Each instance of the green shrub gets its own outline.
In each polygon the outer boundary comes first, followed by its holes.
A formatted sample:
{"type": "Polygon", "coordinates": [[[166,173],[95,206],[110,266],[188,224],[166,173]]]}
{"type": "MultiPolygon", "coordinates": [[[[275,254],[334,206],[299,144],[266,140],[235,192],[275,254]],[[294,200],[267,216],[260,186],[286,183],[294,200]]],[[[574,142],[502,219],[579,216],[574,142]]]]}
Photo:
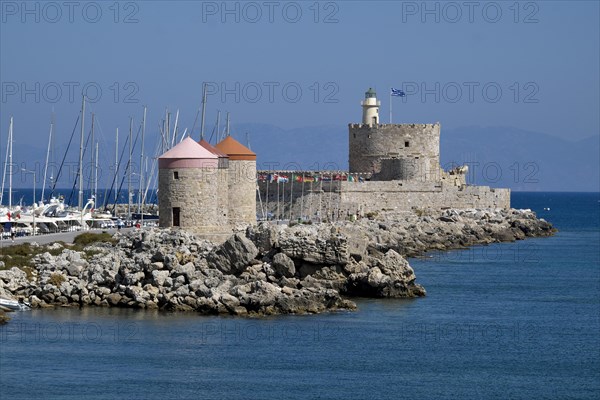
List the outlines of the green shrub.
{"type": "Polygon", "coordinates": [[[103,253],[102,252],[98,250],[93,250],[89,249],[91,250],[84,250],[84,258],[89,261],[91,259],[96,255],[99,254],[103,253]]]}
{"type": "Polygon", "coordinates": [[[19,245],[9,246],[3,247],[0,251],[0,261],[4,262],[4,269],[9,269],[13,267],[21,268],[25,266],[31,266],[31,260],[37,252],[38,248],[31,247],[29,243],[24,243],[19,245]]]}
{"type": "Polygon", "coordinates": [[[10,257],[19,256],[27,256],[31,254],[33,249],[31,247],[30,243],[25,243],[21,244],[3,247],[0,251],[0,255],[5,256],[12,256],[10,257]]]}
{"type": "Polygon", "coordinates": [[[80,246],[86,246],[95,243],[106,243],[115,244],[115,241],[110,234],[106,233],[82,233],[74,238],[73,243],[80,246]]]}
{"type": "Polygon", "coordinates": [[[66,280],[65,276],[59,273],[52,273],[49,278],[48,283],[49,283],[57,287],[61,287],[59,286],[66,280]]]}

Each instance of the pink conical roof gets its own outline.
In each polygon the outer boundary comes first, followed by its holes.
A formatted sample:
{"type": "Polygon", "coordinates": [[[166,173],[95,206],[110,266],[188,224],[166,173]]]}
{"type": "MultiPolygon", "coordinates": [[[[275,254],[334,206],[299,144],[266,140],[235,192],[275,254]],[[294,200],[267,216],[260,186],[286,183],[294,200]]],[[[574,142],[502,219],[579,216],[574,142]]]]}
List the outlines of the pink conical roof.
{"type": "Polygon", "coordinates": [[[174,147],[159,157],[159,169],[174,169],[197,168],[217,168],[219,157],[211,152],[189,137],[187,137],[174,147]]]}
{"type": "Polygon", "coordinates": [[[159,159],[216,159],[219,157],[189,137],[186,137],[185,139],[168,151],[159,157],[159,159]]]}
{"type": "Polygon", "coordinates": [[[208,142],[204,139],[203,139],[198,143],[202,146],[208,150],[212,153],[216,155],[220,158],[228,158],[229,156],[213,146],[208,142]]]}

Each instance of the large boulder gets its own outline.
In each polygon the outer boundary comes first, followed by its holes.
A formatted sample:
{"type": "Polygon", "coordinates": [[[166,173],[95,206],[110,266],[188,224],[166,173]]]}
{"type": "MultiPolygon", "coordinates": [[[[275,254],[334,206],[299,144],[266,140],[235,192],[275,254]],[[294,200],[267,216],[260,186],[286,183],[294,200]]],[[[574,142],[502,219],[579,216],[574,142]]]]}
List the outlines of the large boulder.
{"type": "Polygon", "coordinates": [[[277,253],[273,258],[272,262],[272,266],[274,270],[279,276],[283,276],[287,278],[290,278],[294,276],[296,272],[294,261],[290,258],[284,253],[277,253]]]}
{"type": "Polygon", "coordinates": [[[267,222],[263,222],[255,226],[252,225],[247,228],[246,235],[257,247],[261,255],[265,255],[271,251],[271,249],[278,247],[278,237],[284,226],[270,224],[267,222]]]}
{"type": "Polygon", "coordinates": [[[358,269],[358,272],[352,273],[348,278],[348,282],[345,290],[348,294],[367,297],[387,297],[400,298],[424,296],[426,293],[423,287],[415,283],[416,278],[414,271],[403,257],[393,250],[388,250],[383,257],[379,258],[369,257],[369,269],[358,269]]]}
{"type": "Polygon", "coordinates": [[[349,262],[350,254],[346,237],[338,233],[336,229],[330,226],[326,225],[319,227],[302,225],[298,225],[281,232],[279,239],[279,246],[282,252],[291,258],[314,264],[334,265],[335,264],[343,265],[349,262]]]}
{"type": "Polygon", "coordinates": [[[230,274],[237,275],[244,271],[251,262],[258,255],[259,251],[252,241],[243,235],[238,233],[230,238],[222,244],[214,249],[208,254],[207,259],[209,266],[218,270],[226,274],[230,274]]]}
{"type": "Polygon", "coordinates": [[[8,270],[0,270],[0,285],[7,291],[14,293],[18,292],[27,287],[31,284],[30,283],[27,278],[27,274],[23,271],[17,267],[13,267],[8,270]]]}

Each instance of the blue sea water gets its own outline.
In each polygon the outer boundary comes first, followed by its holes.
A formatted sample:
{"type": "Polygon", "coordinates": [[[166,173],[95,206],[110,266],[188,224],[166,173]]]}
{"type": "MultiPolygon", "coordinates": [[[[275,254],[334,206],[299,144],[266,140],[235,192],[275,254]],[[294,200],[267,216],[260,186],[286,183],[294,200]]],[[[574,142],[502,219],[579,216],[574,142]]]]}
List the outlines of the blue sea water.
{"type": "Polygon", "coordinates": [[[513,193],[513,207],[533,209],[560,229],[556,236],[429,255],[411,261],[420,283],[427,288],[428,297],[411,300],[359,300],[357,312],[340,312],[309,316],[283,316],[259,319],[224,317],[205,317],[187,313],[168,313],[110,309],[71,309],[39,310],[11,315],[14,319],[0,330],[0,399],[222,399],[306,398],[323,399],[392,399],[405,398],[600,399],[600,197],[598,193],[513,193]]]}

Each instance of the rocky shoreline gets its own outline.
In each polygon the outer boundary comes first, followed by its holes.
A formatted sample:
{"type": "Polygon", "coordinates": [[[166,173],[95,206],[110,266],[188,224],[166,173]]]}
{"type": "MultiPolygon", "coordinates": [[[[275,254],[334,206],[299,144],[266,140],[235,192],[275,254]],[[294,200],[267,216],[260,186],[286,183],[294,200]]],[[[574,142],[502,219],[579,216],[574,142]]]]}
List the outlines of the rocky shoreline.
{"type": "Polygon", "coordinates": [[[260,315],[317,313],[325,311],[356,309],[350,297],[395,298],[423,297],[427,291],[416,282],[415,273],[405,258],[421,255],[429,250],[447,250],[482,244],[520,240],[529,237],[552,235],[556,229],[529,210],[445,210],[440,212],[396,213],[384,212],[354,221],[293,226],[273,225],[265,223],[249,227],[233,235],[224,243],[217,245],[179,230],[148,229],[115,234],[110,242],[94,243],[78,252],[61,243],[42,247],[32,260],[33,267],[26,272],[16,267],[0,271],[0,297],[24,298],[35,307],[64,306],[124,307],[181,311],[195,311],[205,314],[260,315]]]}

